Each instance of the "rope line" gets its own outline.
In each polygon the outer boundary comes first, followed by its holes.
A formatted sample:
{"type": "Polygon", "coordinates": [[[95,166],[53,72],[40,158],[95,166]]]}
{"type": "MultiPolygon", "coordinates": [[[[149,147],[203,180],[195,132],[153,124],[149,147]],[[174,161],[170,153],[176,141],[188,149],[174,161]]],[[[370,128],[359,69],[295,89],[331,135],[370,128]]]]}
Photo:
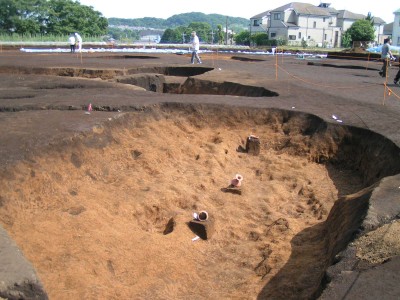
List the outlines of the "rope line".
{"type": "MultiPolygon", "coordinates": [[[[280,69],[291,77],[297,80],[307,83],[311,85],[322,87],[326,87],[340,89],[352,89],[356,87],[354,86],[343,86],[339,87],[334,85],[326,85],[306,80],[293,74],[289,72],[285,69],[280,66],[277,67],[280,69]]],[[[367,84],[364,85],[367,86],[367,84]]]]}
{"type": "MultiPolygon", "coordinates": [[[[338,89],[354,89],[360,86],[344,86],[328,85],[315,82],[305,79],[291,73],[284,68],[278,64],[278,57],[276,57],[275,62],[276,73],[275,77],[278,81],[278,69],[284,72],[292,78],[310,85],[338,89]]],[[[387,96],[388,97],[392,96],[396,99],[400,100],[400,94],[396,93],[393,89],[388,86],[388,75],[387,77],[389,67],[391,62],[386,63],[386,76],[385,81],[383,85],[384,87],[383,94],[382,105],[385,105],[387,96]]],[[[368,57],[367,65],[372,62],[383,61],[380,59],[375,59],[371,60],[369,56],[368,57]]],[[[399,65],[400,63],[392,62],[391,65],[399,65]]],[[[359,57],[353,57],[353,58],[362,59],[359,57]]],[[[362,86],[366,86],[371,84],[360,85],[362,86]]],[[[283,54],[281,62],[283,63],[283,54]]],[[[343,57],[342,55],[337,57],[343,57]]],[[[347,57],[351,57],[353,56],[345,56],[347,57]]],[[[276,52],[277,54],[280,52],[276,52]]]]}

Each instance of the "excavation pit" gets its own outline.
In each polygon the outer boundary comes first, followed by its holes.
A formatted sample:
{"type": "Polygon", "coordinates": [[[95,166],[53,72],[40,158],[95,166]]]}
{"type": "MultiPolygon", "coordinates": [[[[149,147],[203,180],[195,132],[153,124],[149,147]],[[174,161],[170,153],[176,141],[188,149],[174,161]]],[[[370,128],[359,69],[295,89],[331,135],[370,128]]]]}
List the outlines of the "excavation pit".
{"type": "MultiPolygon", "coordinates": [[[[222,95],[226,95],[250,97],[278,97],[279,93],[265,87],[242,83],[234,81],[218,81],[199,78],[196,76],[204,74],[213,70],[213,68],[205,67],[192,67],[180,66],[178,67],[149,67],[133,68],[125,70],[117,69],[49,68],[8,67],[4,68],[0,68],[0,73],[8,73],[17,76],[23,76],[24,74],[45,76],[42,80],[31,84],[30,88],[34,91],[47,90],[56,90],[62,93],[72,93],[74,89],[90,89],[103,88],[105,80],[126,85],[152,92],[168,94],[222,95]],[[83,78],[88,79],[102,79],[103,82],[95,80],[91,80],[82,81],[83,78]],[[67,80],[63,77],[72,77],[71,80],[67,80]]],[[[35,98],[35,95],[26,95],[26,91],[17,91],[13,89],[9,91],[5,90],[0,98],[8,99],[13,98],[35,98]]],[[[6,111],[8,109],[0,108],[0,110],[6,111]]]]}
{"type": "Polygon", "coordinates": [[[137,55],[114,55],[110,56],[101,56],[97,58],[106,59],[141,59],[145,60],[149,59],[150,60],[154,59],[158,59],[160,58],[155,56],[137,55]]]}
{"type": "Polygon", "coordinates": [[[280,95],[276,92],[272,91],[262,87],[241,84],[236,82],[218,82],[199,79],[192,77],[182,80],[171,79],[165,76],[157,74],[139,74],[135,75],[123,76],[116,77],[115,81],[117,82],[141,87],[148,91],[161,93],[176,94],[214,95],[228,95],[250,97],[276,97],[280,95]]]}
{"type": "MultiPolygon", "coordinates": [[[[399,150],[392,142],[370,131],[328,123],[313,115],[273,109],[236,108],[214,105],[169,104],[138,112],[123,113],[107,123],[93,127],[92,131],[69,140],[47,146],[1,173],[0,221],[38,272],[50,299],[129,298],[159,299],[164,298],[182,298],[201,290],[201,297],[212,299],[230,298],[253,299],[257,297],[300,299],[313,298],[320,292],[326,268],[332,264],[335,253],[348,243],[358,226],[343,229],[338,223],[325,224],[339,197],[359,192],[364,197],[362,189],[400,171],[399,150]],[[193,232],[186,226],[194,211],[207,210],[216,222],[212,240],[192,242],[193,232]],[[241,196],[220,192],[237,172],[243,175],[245,191],[241,196]],[[259,156],[236,151],[240,147],[245,148],[246,139],[252,133],[261,140],[259,156]],[[335,246],[335,252],[327,246],[329,237],[342,235],[352,233],[335,246]],[[172,217],[174,222],[173,230],[165,231],[172,217]]],[[[360,220],[366,209],[365,202],[360,201],[359,210],[355,213],[360,220]]]]}

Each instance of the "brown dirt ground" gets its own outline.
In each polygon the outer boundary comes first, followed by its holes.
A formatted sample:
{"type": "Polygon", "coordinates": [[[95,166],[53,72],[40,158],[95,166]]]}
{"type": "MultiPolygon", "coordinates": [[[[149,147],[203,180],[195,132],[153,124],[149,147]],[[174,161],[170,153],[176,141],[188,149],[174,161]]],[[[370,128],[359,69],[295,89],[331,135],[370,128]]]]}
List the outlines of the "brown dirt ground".
{"type": "MultiPolygon", "coordinates": [[[[63,54],[29,54],[7,51],[0,53],[2,125],[0,154],[4,166],[0,179],[0,222],[33,264],[51,299],[254,299],[288,261],[292,253],[291,239],[300,234],[305,244],[285,281],[293,282],[294,292],[287,298],[306,299],[313,295],[323,273],[325,260],[322,225],[338,196],[354,193],[363,187],[361,174],[319,163],[303,153],[310,153],[310,146],[301,132],[290,132],[291,141],[297,141],[296,147],[284,147],[288,134],[281,120],[266,122],[263,115],[256,118],[243,108],[277,108],[310,112],[332,123],[332,114],[338,115],[346,124],[371,129],[386,136],[399,145],[400,105],[395,95],[400,92],[399,87],[391,86],[393,93],[383,98],[383,85],[376,71],[370,70],[308,66],[305,61],[282,57],[282,69],[277,80],[272,58],[254,62],[234,60],[228,55],[203,56],[204,65],[214,70],[195,78],[215,81],[229,81],[252,86],[260,86],[280,93],[279,97],[260,97],[158,94],[116,84],[109,77],[104,80],[34,75],[36,68],[58,68],[119,69],[186,65],[188,57],[176,55],[155,55],[155,59],[113,59],[112,55],[87,54],[83,57],[63,54]],[[195,235],[187,225],[193,213],[206,209],[215,223],[215,232],[209,240],[191,241],[195,235]],[[240,108],[213,115],[210,109],[199,110],[193,115],[182,112],[165,112],[156,105],[168,102],[227,105],[240,108]],[[257,134],[262,142],[262,151],[258,157],[237,151],[249,134],[257,134]],[[222,190],[238,172],[244,177],[242,195],[226,193],[222,190]],[[90,102],[98,109],[107,106],[115,106],[115,111],[95,111],[86,116],[82,109],[90,102]],[[171,217],[177,223],[172,233],[164,235],[163,231],[171,217]],[[138,111],[126,112],[128,106],[138,111]]],[[[385,259],[399,254],[398,249],[385,252],[385,259]]],[[[371,246],[359,256],[373,255],[368,252],[376,246],[371,246]]],[[[277,299],[281,297],[278,290],[271,295],[277,299]]],[[[350,63],[337,61],[337,65],[350,63]]]]}

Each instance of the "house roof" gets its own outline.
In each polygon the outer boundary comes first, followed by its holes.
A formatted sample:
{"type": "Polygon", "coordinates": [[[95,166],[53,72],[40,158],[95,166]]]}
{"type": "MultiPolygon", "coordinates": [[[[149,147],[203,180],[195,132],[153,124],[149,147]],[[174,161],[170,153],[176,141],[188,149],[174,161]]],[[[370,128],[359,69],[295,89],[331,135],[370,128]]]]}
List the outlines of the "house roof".
{"type": "MultiPolygon", "coordinates": [[[[339,13],[338,18],[356,20],[365,19],[366,17],[365,15],[361,14],[352,13],[352,12],[345,10],[339,10],[339,13]]],[[[386,22],[382,19],[379,17],[373,17],[374,23],[375,24],[385,24],[386,22]]]]}
{"type": "Polygon", "coordinates": [[[361,14],[354,13],[347,10],[339,10],[339,13],[338,18],[345,19],[350,19],[354,20],[365,19],[366,17],[365,15],[361,14]]]}
{"type": "Polygon", "coordinates": [[[382,18],[378,17],[373,17],[374,23],[375,24],[386,24],[386,23],[382,18]]]}
{"type": "Polygon", "coordinates": [[[323,3],[322,3],[317,7],[319,7],[326,10],[332,15],[336,14],[337,16],[339,13],[339,11],[332,7],[329,7],[329,5],[331,4],[327,3],[326,2],[327,6],[322,6],[323,3]]]}
{"type": "Polygon", "coordinates": [[[291,9],[298,13],[298,14],[326,16],[330,16],[330,8],[324,8],[313,5],[308,3],[296,2],[292,2],[285,5],[272,10],[271,11],[271,12],[278,11],[285,11],[289,9],[291,9]]]}
{"type": "Polygon", "coordinates": [[[256,15],[250,18],[251,19],[259,19],[267,16],[268,14],[269,16],[270,10],[269,10],[267,11],[266,11],[262,13],[256,15]]]}
{"type": "Polygon", "coordinates": [[[300,27],[300,26],[294,23],[287,22],[283,22],[283,25],[284,23],[286,27],[300,27]]]}

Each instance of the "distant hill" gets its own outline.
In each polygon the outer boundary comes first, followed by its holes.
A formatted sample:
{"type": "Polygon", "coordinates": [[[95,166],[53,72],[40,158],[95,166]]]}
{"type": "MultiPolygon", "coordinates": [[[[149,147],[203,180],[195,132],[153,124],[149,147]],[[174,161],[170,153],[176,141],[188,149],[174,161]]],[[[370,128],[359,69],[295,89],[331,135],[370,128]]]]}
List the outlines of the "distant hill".
{"type": "Polygon", "coordinates": [[[192,13],[187,13],[175,15],[166,19],[148,17],[132,19],[112,18],[108,18],[109,26],[113,27],[118,26],[122,26],[142,28],[147,28],[160,29],[164,30],[169,28],[173,29],[180,26],[187,26],[193,22],[205,22],[209,24],[214,28],[218,25],[225,27],[227,21],[228,23],[228,28],[247,29],[249,25],[249,20],[244,18],[226,16],[218,14],[206,14],[198,12],[190,12],[192,13]]]}

